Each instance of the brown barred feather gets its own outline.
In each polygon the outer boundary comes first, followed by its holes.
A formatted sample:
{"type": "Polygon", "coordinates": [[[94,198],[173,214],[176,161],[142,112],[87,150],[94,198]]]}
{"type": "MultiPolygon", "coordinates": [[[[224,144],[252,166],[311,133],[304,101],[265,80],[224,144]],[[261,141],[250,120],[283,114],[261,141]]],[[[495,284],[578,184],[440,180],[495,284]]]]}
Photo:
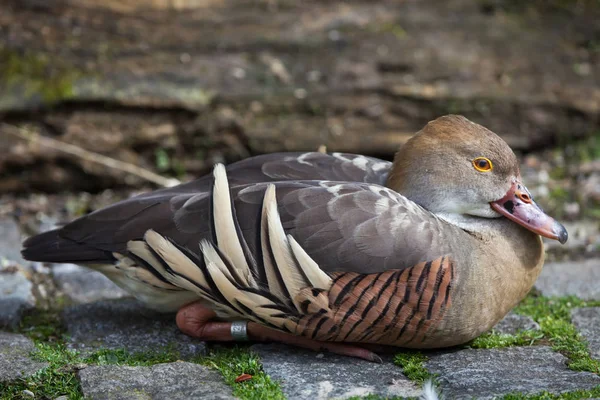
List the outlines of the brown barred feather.
{"type": "MultiPolygon", "coordinates": [[[[392,270],[377,274],[364,275],[353,273],[335,273],[333,284],[328,293],[331,308],[325,312],[309,313],[300,319],[295,333],[301,335],[321,340],[386,344],[398,346],[405,346],[413,342],[422,340],[439,322],[450,305],[451,297],[451,272],[454,268],[451,259],[445,256],[430,262],[423,262],[405,270],[392,270]],[[448,298],[441,295],[449,292],[448,298]]],[[[308,310],[321,309],[310,304],[304,307],[308,310]]]]}

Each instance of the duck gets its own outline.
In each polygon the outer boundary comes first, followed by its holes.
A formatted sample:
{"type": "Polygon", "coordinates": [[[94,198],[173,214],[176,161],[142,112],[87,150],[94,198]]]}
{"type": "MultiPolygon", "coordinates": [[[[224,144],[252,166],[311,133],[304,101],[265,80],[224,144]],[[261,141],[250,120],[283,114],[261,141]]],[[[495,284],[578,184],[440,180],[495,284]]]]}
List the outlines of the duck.
{"type": "Polygon", "coordinates": [[[140,194],[87,214],[59,228],[26,238],[21,253],[26,260],[53,263],[76,263],[101,272],[148,307],[165,312],[176,312],[176,323],[184,333],[209,341],[275,341],[320,351],[324,350],[374,361],[381,360],[374,349],[389,348],[437,349],[465,344],[490,329],[527,295],[542,270],[545,252],[542,237],[566,243],[568,230],[539,207],[522,181],[517,156],[500,136],[461,115],[445,115],[429,122],[396,151],[392,161],[350,153],[289,152],[258,155],[228,165],[216,164],[212,173],[186,183],[140,194]]]}

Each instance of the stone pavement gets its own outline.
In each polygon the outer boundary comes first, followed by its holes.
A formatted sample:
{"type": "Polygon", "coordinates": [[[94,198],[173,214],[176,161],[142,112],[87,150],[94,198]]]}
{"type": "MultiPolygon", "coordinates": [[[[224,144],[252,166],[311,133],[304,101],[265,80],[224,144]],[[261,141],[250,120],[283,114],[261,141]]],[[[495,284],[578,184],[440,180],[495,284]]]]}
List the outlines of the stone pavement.
{"type": "Polygon", "coordinates": [[[545,265],[540,276],[536,282],[536,287],[546,296],[562,296],[573,295],[583,299],[600,299],[600,259],[595,258],[587,260],[550,263],[545,265]]]}
{"type": "Polygon", "coordinates": [[[205,354],[205,348],[204,343],[181,333],[173,322],[175,316],[156,313],[144,308],[136,301],[129,299],[118,301],[101,301],[94,303],[66,307],[61,314],[62,320],[66,328],[68,337],[67,347],[86,354],[99,349],[117,349],[122,348],[132,353],[143,352],[149,350],[175,350],[184,359],[205,354]]]}
{"type": "Polygon", "coordinates": [[[34,361],[30,356],[30,353],[35,350],[34,342],[22,335],[5,332],[0,331],[0,383],[4,383],[14,381],[20,378],[27,377],[32,375],[41,369],[47,367],[47,363],[34,361]]]}
{"type": "Polygon", "coordinates": [[[114,366],[92,366],[82,369],[79,375],[84,396],[91,399],[100,400],[164,399],[175,400],[202,399],[211,400],[225,400],[233,398],[231,389],[226,385],[218,372],[201,365],[185,362],[176,362],[152,365],[148,367],[114,366]]]}
{"type": "MultiPolygon", "coordinates": [[[[8,222],[0,220],[0,258],[4,255],[0,279],[0,320],[4,330],[0,330],[0,386],[30,376],[49,365],[30,356],[35,348],[33,342],[22,334],[14,333],[24,313],[54,298],[61,298],[67,303],[59,314],[68,338],[66,346],[86,354],[97,350],[124,348],[131,352],[179,351],[181,361],[144,366],[100,365],[84,365],[76,372],[82,392],[88,399],[233,399],[232,389],[217,370],[193,363],[193,359],[206,354],[205,344],[181,334],[175,326],[173,315],[156,314],[145,309],[100,274],[74,265],[63,265],[51,270],[44,267],[24,264],[12,250],[19,247],[20,234],[6,231],[19,229],[8,222]]],[[[600,388],[600,375],[589,372],[574,371],[568,368],[565,356],[552,350],[546,342],[531,346],[485,349],[459,348],[424,353],[428,357],[423,366],[428,372],[437,375],[436,382],[446,399],[463,398],[497,398],[512,392],[535,394],[545,391],[559,393],[600,388]]],[[[279,384],[287,399],[333,399],[376,394],[385,398],[393,396],[414,397],[422,393],[421,384],[410,380],[394,362],[392,356],[385,356],[383,365],[350,358],[302,350],[274,344],[256,344],[249,348],[260,356],[264,371],[279,384]]],[[[564,263],[547,263],[536,288],[547,296],[578,294],[590,300],[600,300],[599,283],[600,258],[564,263]]],[[[600,359],[600,307],[581,307],[570,310],[573,324],[587,341],[592,358],[600,359]]],[[[524,330],[539,331],[540,326],[529,317],[510,313],[494,330],[499,333],[514,335],[524,330]]]]}
{"type": "Polygon", "coordinates": [[[281,382],[283,391],[289,400],[312,399],[343,398],[354,396],[363,396],[369,394],[378,394],[382,396],[416,397],[422,394],[419,386],[404,376],[400,368],[394,365],[391,357],[385,358],[383,365],[362,360],[330,354],[317,353],[293,348],[279,344],[259,344],[251,347],[260,356],[265,372],[274,379],[281,382]]]}
{"type": "Polygon", "coordinates": [[[515,392],[534,394],[544,391],[558,393],[583,389],[592,389],[600,384],[600,376],[589,372],[576,372],[568,369],[566,365],[566,358],[562,355],[545,346],[533,346],[529,347],[514,347],[494,349],[469,349],[453,352],[443,352],[431,356],[425,367],[431,372],[439,375],[439,380],[444,390],[444,394],[452,398],[471,398],[486,399],[504,395],[515,392]]]}

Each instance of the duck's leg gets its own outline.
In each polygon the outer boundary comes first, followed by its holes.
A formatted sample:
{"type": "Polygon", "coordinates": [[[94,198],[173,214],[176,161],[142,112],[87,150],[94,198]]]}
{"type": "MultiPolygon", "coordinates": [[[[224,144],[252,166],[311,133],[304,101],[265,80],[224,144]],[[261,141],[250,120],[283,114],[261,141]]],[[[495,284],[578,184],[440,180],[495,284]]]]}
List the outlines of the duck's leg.
{"type": "MultiPolygon", "coordinates": [[[[318,341],[272,329],[250,321],[247,328],[249,339],[253,341],[278,342],[309,349],[316,351],[328,351],[337,354],[359,358],[375,362],[382,362],[381,358],[372,352],[356,345],[342,343],[318,341]]],[[[180,330],[190,336],[209,341],[233,341],[230,331],[232,322],[224,322],[210,321],[216,317],[216,313],[210,308],[200,303],[192,303],[180,309],[177,314],[176,321],[180,330]]]]}

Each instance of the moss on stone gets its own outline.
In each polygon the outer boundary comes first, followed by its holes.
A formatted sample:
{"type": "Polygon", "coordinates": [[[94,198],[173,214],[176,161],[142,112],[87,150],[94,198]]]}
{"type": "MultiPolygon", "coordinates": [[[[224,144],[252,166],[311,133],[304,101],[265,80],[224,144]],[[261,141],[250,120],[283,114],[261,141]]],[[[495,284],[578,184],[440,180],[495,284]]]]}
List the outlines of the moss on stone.
{"type": "MultiPolygon", "coordinates": [[[[362,396],[356,396],[348,397],[347,400],[402,400],[413,399],[411,398],[410,398],[395,396],[390,397],[386,396],[385,397],[380,395],[374,394],[368,394],[370,395],[362,396]]],[[[413,398],[416,399],[418,398],[413,398]]]]}
{"type": "MultiPolygon", "coordinates": [[[[16,382],[0,384],[0,400],[27,398],[22,392],[29,389],[39,398],[55,398],[61,395],[66,395],[71,399],[83,399],[83,394],[77,376],[77,371],[81,366],[94,365],[112,365],[149,366],[161,363],[174,362],[182,358],[173,345],[157,350],[135,353],[131,353],[124,349],[101,349],[85,356],[76,351],[68,349],[65,344],[67,337],[65,329],[61,322],[58,310],[34,310],[23,318],[19,331],[32,339],[36,345],[36,352],[32,354],[33,358],[50,363],[50,365],[33,376],[16,382]]],[[[232,386],[234,395],[242,399],[283,399],[284,397],[279,385],[271,380],[262,369],[259,358],[246,347],[237,346],[232,348],[221,347],[210,350],[209,355],[198,356],[188,361],[208,366],[219,370],[227,384],[232,386]],[[242,383],[235,383],[235,378],[244,373],[252,375],[252,379],[242,383]]]]}
{"type": "Polygon", "coordinates": [[[58,310],[47,310],[33,309],[25,314],[22,319],[18,329],[19,333],[26,335],[36,343],[50,343],[48,342],[64,343],[65,328],[61,321],[58,310]]]}
{"type": "Polygon", "coordinates": [[[83,362],[87,364],[100,365],[117,365],[140,366],[149,366],[161,363],[165,363],[174,362],[180,359],[180,355],[172,348],[168,348],[164,349],[144,352],[131,353],[123,349],[102,349],[95,352],[90,355],[83,358],[83,362]]]}
{"type": "Polygon", "coordinates": [[[62,395],[67,395],[71,400],[83,399],[83,394],[78,380],[76,375],[77,365],[81,361],[77,353],[68,349],[62,344],[36,343],[37,351],[31,356],[35,359],[48,362],[49,366],[41,370],[31,377],[11,383],[0,383],[0,400],[29,399],[22,391],[28,390],[34,393],[35,398],[47,398],[52,399],[62,395]]]}
{"type": "Polygon", "coordinates": [[[212,350],[208,357],[201,358],[196,362],[218,369],[222,374],[227,384],[233,387],[233,395],[242,399],[255,400],[264,399],[283,400],[285,397],[278,383],[274,382],[262,369],[260,358],[246,347],[238,346],[230,348],[220,348],[212,350]],[[244,382],[235,383],[235,379],[239,376],[244,373],[252,375],[252,379],[244,382]]]}
{"type": "Polygon", "coordinates": [[[432,374],[428,372],[424,365],[427,360],[427,357],[419,351],[405,351],[395,355],[394,363],[402,368],[404,375],[411,380],[417,382],[422,383],[426,380],[432,377],[432,374]]]}
{"type": "MultiPolygon", "coordinates": [[[[397,39],[401,39],[406,38],[407,34],[406,30],[402,27],[398,21],[391,21],[378,24],[371,24],[367,26],[367,30],[374,33],[390,33],[394,35],[397,39]]],[[[351,30],[353,27],[350,27],[351,30]]]]}
{"type": "Polygon", "coordinates": [[[556,394],[545,392],[533,395],[528,395],[520,393],[516,393],[507,395],[500,398],[503,400],[578,400],[588,398],[596,398],[600,397],[600,386],[599,386],[591,390],[581,390],[556,394]]]}
{"type": "Polygon", "coordinates": [[[36,99],[46,104],[50,104],[72,98],[74,94],[74,82],[82,76],[82,72],[78,69],[61,62],[59,57],[49,55],[45,53],[19,52],[0,47],[0,63],[3,67],[0,71],[0,85],[7,93],[12,89],[21,90],[25,100],[32,100],[36,99]]]}
{"type": "Polygon", "coordinates": [[[544,333],[537,331],[522,331],[514,335],[510,334],[504,334],[492,331],[484,334],[475,339],[466,345],[466,347],[477,349],[487,349],[508,347],[517,346],[530,346],[535,344],[540,340],[544,338],[544,333]]]}
{"type": "Polygon", "coordinates": [[[545,343],[551,344],[553,350],[559,352],[567,357],[569,368],[576,371],[585,371],[600,374],[600,362],[591,358],[586,341],[577,331],[571,320],[570,313],[573,308],[584,307],[600,306],[600,301],[585,301],[573,296],[565,297],[545,297],[538,294],[532,293],[521,302],[514,310],[518,314],[530,316],[540,325],[541,331],[524,331],[513,335],[491,332],[484,334],[467,344],[466,347],[488,349],[515,346],[527,346],[545,343]]]}
{"type": "Polygon", "coordinates": [[[582,337],[571,322],[570,312],[573,308],[582,307],[600,306],[600,301],[584,301],[573,296],[565,297],[547,297],[535,295],[529,295],[514,309],[516,313],[532,317],[540,326],[545,338],[552,345],[552,349],[559,352],[567,357],[569,368],[576,371],[586,371],[600,374],[600,361],[591,358],[586,341],[582,337]]]}
{"type": "MultiPolygon", "coordinates": [[[[242,399],[283,399],[284,397],[278,384],[272,381],[263,371],[258,356],[249,351],[247,347],[237,346],[232,348],[220,347],[212,349],[208,355],[193,358],[187,361],[204,365],[219,370],[227,384],[232,386],[234,395],[242,399]],[[236,384],[235,379],[243,373],[252,375],[252,380],[236,384]]],[[[97,351],[81,360],[84,364],[106,365],[148,366],[163,363],[175,362],[180,359],[180,355],[172,348],[167,348],[162,350],[137,353],[130,353],[123,349],[110,350],[106,349],[97,351]]]]}

